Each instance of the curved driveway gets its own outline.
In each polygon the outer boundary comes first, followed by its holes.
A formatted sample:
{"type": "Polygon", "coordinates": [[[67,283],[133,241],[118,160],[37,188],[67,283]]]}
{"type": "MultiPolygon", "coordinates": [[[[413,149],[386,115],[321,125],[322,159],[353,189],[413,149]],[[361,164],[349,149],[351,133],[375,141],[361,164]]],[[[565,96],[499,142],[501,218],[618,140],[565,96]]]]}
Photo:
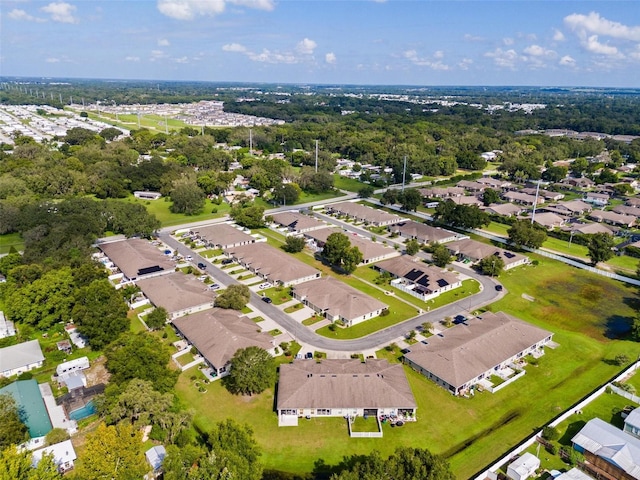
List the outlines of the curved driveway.
{"type": "MultiPolygon", "coordinates": [[[[298,322],[276,307],[261,301],[261,297],[252,291],[250,303],[254,310],[261,311],[293,336],[296,341],[302,342],[322,351],[329,350],[347,352],[357,352],[378,347],[385,345],[425,322],[436,323],[448,316],[452,317],[463,312],[469,312],[491,303],[504,295],[505,291],[497,292],[495,286],[499,283],[488,277],[479,274],[469,269],[465,274],[475,279],[481,283],[482,287],[480,292],[474,295],[404,321],[364,337],[350,340],[339,340],[327,338],[319,335],[310,329],[298,322]]],[[[184,257],[191,254],[194,263],[203,263],[207,265],[207,269],[222,285],[226,286],[238,282],[206,259],[202,257],[171,236],[169,232],[164,231],[159,234],[160,239],[168,245],[175,249],[184,257]]]]}

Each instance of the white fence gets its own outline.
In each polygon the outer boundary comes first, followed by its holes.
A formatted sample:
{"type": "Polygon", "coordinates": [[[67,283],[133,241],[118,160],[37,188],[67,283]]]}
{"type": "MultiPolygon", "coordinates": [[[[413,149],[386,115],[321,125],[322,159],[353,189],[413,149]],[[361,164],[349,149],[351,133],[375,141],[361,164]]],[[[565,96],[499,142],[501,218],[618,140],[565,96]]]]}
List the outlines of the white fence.
{"type": "Polygon", "coordinates": [[[382,438],[383,436],[382,427],[379,419],[376,415],[376,419],[378,430],[377,432],[354,432],[352,429],[352,423],[355,419],[348,418],[347,421],[349,434],[351,438],[382,438]]]}
{"type": "Polygon", "coordinates": [[[526,374],[526,370],[522,370],[522,371],[512,377],[511,377],[502,383],[496,386],[489,387],[486,389],[492,393],[495,393],[512,383],[526,374]]]}
{"type": "Polygon", "coordinates": [[[618,387],[614,385],[610,385],[611,390],[618,395],[619,395],[640,405],[640,397],[637,396],[618,387]]]}
{"type": "MultiPolygon", "coordinates": [[[[610,382],[600,387],[587,397],[567,410],[561,415],[547,425],[555,427],[572,415],[583,408],[604,393],[608,387],[612,387],[611,383],[620,381],[626,378],[640,367],[640,360],[627,368],[614,379],[610,382]]],[[[489,466],[477,476],[473,477],[473,480],[485,480],[489,477],[491,472],[495,472],[504,464],[531,446],[536,441],[536,437],[542,436],[542,428],[525,439],[523,442],[489,466]]]]}

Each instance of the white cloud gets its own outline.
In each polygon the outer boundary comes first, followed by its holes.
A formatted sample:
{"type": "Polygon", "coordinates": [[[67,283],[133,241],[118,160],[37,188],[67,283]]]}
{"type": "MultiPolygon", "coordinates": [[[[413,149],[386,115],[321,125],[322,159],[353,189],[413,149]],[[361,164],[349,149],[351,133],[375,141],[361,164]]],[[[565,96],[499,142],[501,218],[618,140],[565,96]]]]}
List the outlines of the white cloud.
{"type": "Polygon", "coordinates": [[[463,58],[458,64],[458,68],[459,68],[462,70],[468,70],[471,65],[473,64],[473,60],[469,58],[463,58]]]}
{"type": "Polygon", "coordinates": [[[425,66],[430,68],[434,70],[448,70],[452,67],[440,61],[444,56],[443,51],[436,51],[433,57],[437,61],[433,61],[428,58],[424,58],[419,56],[416,50],[413,49],[403,52],[403,56],[417,66],[425,66]]]}
{"type": "Polygon", "coordinates": [[[337,61],[336,55],[332,52],[330,52],[325,55],[325,62],[332,65],[336,63],[337,61]]]}
{"type": "Polygon", "coordinates": [[[166,47],[170,45],[170,44],[169,40],[165,39],[158,39],[157,44],[158,46],[162,47],[166,47]]]}
{"type": "Polygon", "coordinates": [[[564,35],[560,30],[556,29],[553,36],[553,40],[556,41],[563,41],[565,40],[565,36],[564,35]]]}
{"type": "Polygon", "coordinates": [[[73,14],[77,8],[75,6],[65,2],[55,2],[43,7],[41,7],[40,10],[50,15],[52,20],[56,22],[65,23],[77,23],[78,21],[73,14]]]}
{"type": "Polygon", "coordinates": [[[523,50],[525,54],[536,57],[554,57],[558,54],[554,51],[534,44],[527,47],[523,50]]]}
{"type": "Polygon", "coordinates": [[[483,37],[470,34],[466,33],[463,37],[464,40],[474,42],[481,42],[485,40],[483,37]]]}
{"type": "Polygon", "coordinates": [[[189,61],[188,57],[184,56],[179,58],[174,58],[173,60],[177,63],[181,64],[185,64],[189,63],[189,61]]]}
{"type": "Polygon", "coordinates": [[[513,69],[517,61],[522,59],[514,49],[504,50],[500,49],[502,48],[498,48],[493,51],[485,53],[484,55],[489,58],[493,59],[495,64],[500,67],[513,69]]]}
{"type": "Polygon", "coordinates": [[[59,58],[49,57],[51,58],[47,58],[46,61],[48,63],[59,63],[61,60],[59,58]]]}
{"type": "MultiPolygon", "coordinates": [[[[228,52],[242,53],[247,56],[250,60],[262,63],[279,64],[294,64],[306,62],[316,62],[312,55],[317,46],[315,41],[305,38],[296,45],[293,51],[275,51],[265,48],[260,52],[256,52],[248,49],[243,45],[236,43],[227,44],[222,46],[222,50],[228,52]]],[[[331,53],[325,56],[325,62],[330,63],[335,62],[335,55],[331,53]]]]}
{"type": "Polygon", "coordinates": [[[312,55],[314,51],[317,46],[316,42],[307,38],[305,38],[297,44],[296,49],[297,52],[304,55],[312,55]]]}
{"type": "Polygon", "coordinates": [[[639,44],[637,45],[636,45],[635,49],[629,53],[629,57],[630,57],[636,60],[640,60],[640,44],[639,44]]]}
{"type": "Polygon", "coordinates": [[[191,20],[198,16],[214,16],[224,12],[227,4],[247,7],[249,8],[270,11],[274,9],[274,4],[273,0],[158,0],[157,7],[160,12],[165,15],[178,20],[191,20]]]}
{"type": "Polygon", "coordinates": [[[140,61],[140,57],[136,56],[127,56],[126,58],[125,56],[125,61],[134,62],[138,62],[140,61]]]}
{"type": "Polygon", "coordinates": [[[251,60],[263,63],[280,64],[294,64],[299,62],[296,56],[291,53],[287,53],[273,52],[267,49],[263,49],[261,53],[250,52],[246,52],[248,56],[251,60]]]}
{"type": "Polygon", "coordinates": [[[560,59],[559,64],[563,66],[573,67],[576,66],[576,60],[569,55],[565,55],[560,59]]]}
{"type": "Polygon", "coordinates": [[[247,51],[246,47],[240,44],[236,43],[230,43],[232,44],[227,44],[223,45],[222,49],[223,51],[232,52],[238,52],[242,53],[247,51]]]}
{"type": "Polygon", "coordinates": [[[505,37],[507,38],[503,38],[503,40],[502,40],[504,45],[509,46],[513,45],[515,42],[513,38],[505,37]]]}
{"type": "Polygon", "coordinates": [[[587,15],[579,14],[571,14],[564,18],[564,23],[573,30],[580,33],[602,35],[625,40],[636,41],[640,41],[640,26],[627,26],[620,23],[608,20],[602,17],[596,12],[591,12],[587,15]]]}
{"type": "Polygon", "coordinates": [[[151,52],[151,56],[150,60],[153,61],[160,60],[168,57],[168,56],[164,51],[160,50],[152,50],[151,52]]]}
{"type": "Polygon", "coordinates": [[[611,56],[618,56],[620,55],[618,50],[615,46],[611,46],[607,44],[600,43],[598,39],[598,35],[590,35],[586,40],[582,42],[584,47],[590,52],[602,55],[611,56]]]}
{"type": "Polygon", "coordinates": [[[13,9],[8,13],[7,17],[13,20],[25,21],[29,21],[41,23],[47,21],[41,18],[35,17],[29,14],[25,10],[19,9],[13,9]]]}

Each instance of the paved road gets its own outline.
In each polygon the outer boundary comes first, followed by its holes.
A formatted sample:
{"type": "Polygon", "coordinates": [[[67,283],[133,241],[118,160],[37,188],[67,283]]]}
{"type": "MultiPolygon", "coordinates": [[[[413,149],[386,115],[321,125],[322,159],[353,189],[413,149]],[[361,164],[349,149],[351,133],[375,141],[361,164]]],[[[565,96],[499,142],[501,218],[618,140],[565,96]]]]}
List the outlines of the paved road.
{"type": "MultiPolygon", "coordinates": [[[[310,329],[294,320],[288,315],[272,305],[261,301],[261,297],[252,292],[250,303],[253,309],[263,313],[274,321],[293,336],[296,340],[312,346],[318,350],[325,351],[359,352],[365,350],[379,347],[385,345],[425,322],[436,323],[448,316],[452,317],[463,312],[472,311],[493,302],[505,294],[505,291],[497,292],[495,288],[497,281],[469,270],[464,273],[480,282],[483,289],[477,294],[430,312],[426,313],[384,329],[362,338],[350,340],[337,340],[324,337],[317,334],[310,329]]],[[[224,286],[238,282],[216,266],[190,249],[174,238],[167,232],[161,232],[159,236],[161,240],[184,256],[191,255],[194,263],[205,263],[209,272],[224,286]]]]}

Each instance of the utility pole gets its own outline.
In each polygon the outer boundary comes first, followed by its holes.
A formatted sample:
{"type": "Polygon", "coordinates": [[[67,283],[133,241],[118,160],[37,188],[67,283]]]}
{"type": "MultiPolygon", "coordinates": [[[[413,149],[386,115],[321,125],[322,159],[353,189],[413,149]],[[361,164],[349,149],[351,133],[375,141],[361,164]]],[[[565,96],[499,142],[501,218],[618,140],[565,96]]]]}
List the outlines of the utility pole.
{"type": "Polygon", "coordinates": [[[531,220],[531,224],[535,223],[534,222],[536,210],[538,202],[539,194],[540,180],[538,180],[537,185],[535,198],[534,203],[531,220]]]}
{"type": "Polygon", "coordinates": [[[405,154],[404,159],[403,169],[402,186],[402,192],[404,192],[405,188],[405,181],[406,171],[407,161],[407,157],[405,154]]]}
{"type": "Polygon", "coordinates": [[[315,140],[315,173],[319,172],[318,171],[318,140],[315,140]]]}
{"type": "Polygon", "coordinates": [[[252,131],[253,130],[249,129],[249,137],[250,155],[253,155],[253,150],[252,135],[252,131]]]}

